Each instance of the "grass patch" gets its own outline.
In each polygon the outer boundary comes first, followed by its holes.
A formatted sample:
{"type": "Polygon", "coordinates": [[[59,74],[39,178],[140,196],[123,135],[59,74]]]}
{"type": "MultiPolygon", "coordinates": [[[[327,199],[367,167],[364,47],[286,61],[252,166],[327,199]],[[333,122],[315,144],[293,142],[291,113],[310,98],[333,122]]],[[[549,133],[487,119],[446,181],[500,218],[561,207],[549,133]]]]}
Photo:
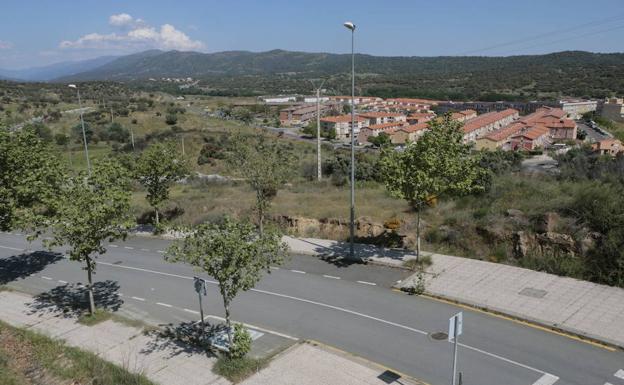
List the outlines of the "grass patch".
{"type": "Polygon", "coordinates": [[[412,259],[408,260],[403,263],[403,266],[413,271],[422,271],[426,269],[427,267],[431,266],[433,262],[432,261],[431,256],[425,255],[421,255],[419,259],[412,259]]]}
{"type": "Polygon", "coordinates": [[[233,359],[226,356],[223,356],[218,359],[213,368],[213,372],[228,379],[233,383],[237,383],[256,373],[268,365],[270,358],[252,358],[246,357],[233,359]]]}
{"type": "Polygon", "coordinates": [[[112,315],[111,313],[97,308],[94,314],[87,314],[81,315],[78,319],[78,323],[88,326],[92,326],[104,321],[111,319],[112,315]]]}
{"type": "Polygon", "coordinates": [[[12,327],[0,321],[0,381],[1,385],[16,384],[65,384],[74,383],[98,385],[155,385],[142,375],[130,373],[126,369],[103,360],[91,353],[67,346],[60,341],[53,340],[48,337],[29,331],[12,327]]]}

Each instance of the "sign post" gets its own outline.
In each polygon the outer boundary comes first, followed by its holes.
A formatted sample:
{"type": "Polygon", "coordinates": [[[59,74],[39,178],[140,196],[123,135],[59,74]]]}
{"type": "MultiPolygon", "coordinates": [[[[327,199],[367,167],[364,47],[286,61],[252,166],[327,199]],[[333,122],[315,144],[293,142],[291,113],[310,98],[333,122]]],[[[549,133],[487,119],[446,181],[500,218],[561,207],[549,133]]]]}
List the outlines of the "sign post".
{"type": "Polygon", "coordinates": [[[202,337],[205,329],[204,318],[202,300],[202,295],[205,296],[207,295],[206,282],[204,279],[198,277],[194,277],[194,286],[195,290],[198,294],[200,310],[201,323],[202,327],[202,337]]]}
{"type": "Polygon", "coordinates": [[[452,377],[452,385],[457,385],[456,381],[457,369],[457,355],[458,337],[462,334],[463,330],[463,315],[461,311],[449,319],[449,325],[448,340],[454,343],[453,354],[452,377]]]}

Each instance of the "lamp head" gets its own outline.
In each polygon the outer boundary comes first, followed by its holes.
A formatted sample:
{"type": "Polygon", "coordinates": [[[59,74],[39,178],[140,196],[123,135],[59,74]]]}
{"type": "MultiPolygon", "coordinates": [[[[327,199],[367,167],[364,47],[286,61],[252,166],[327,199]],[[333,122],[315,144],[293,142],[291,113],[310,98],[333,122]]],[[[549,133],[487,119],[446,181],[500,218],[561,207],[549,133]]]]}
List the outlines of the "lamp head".
{"type": "Polygon", "coordinates": [[[346,28],[347,28],[352,31],[354,31],[356,27],[355,24],[349,21],[348,21],[343,24],[346,28]]]}

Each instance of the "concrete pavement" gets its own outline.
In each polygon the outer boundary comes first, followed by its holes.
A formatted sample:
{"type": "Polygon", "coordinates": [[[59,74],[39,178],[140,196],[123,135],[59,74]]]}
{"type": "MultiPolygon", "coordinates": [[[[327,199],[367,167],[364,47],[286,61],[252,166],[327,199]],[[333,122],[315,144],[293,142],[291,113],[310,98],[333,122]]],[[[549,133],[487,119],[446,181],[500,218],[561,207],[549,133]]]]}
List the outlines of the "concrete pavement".
{"type": "MultiPolygon", "coordinates": [[[[232,310],[236,320],[298,338],[317,340],[434,384],[448,384],[453,346],[446,341],[432,338],[432,333],[445,332],[450,315],[464,311],[464,334],[461,339],[459,366],[466,384],[492,385],[573,384],[578,385],[611,383],[621,385],[610,380],[617,371],[623,369],[624,354],[574,340],[542,330],[426,298],[407,295],[386,289],[384,283],[392,274],[403,270],[374,265],[353,264],[340,258],[316,258],[294,257],[287,265],[271,271],[253,290],[241,294],[234,302],[232,310]],[[354,272],[364,274],[375,285],[359,282],[354,272]]],[[[96,279],[104,288],[103,293],[120,293],[118,310],[122,315],[175,324],[198,318],[185,310],[197,309],[197,298],[192,289],[192,276],[197,274],[189,266],[165,263],[159,251],[169,243],[164,240],[131,237],[125,242],[106,245],[108,252],[99,258],[96,279]]],[[[36,293],[53,293],[62,282],[84,282],[85,277],[80,265],[61,258],[47,260],[40,255],[33,256],[23,249],[39,249],[41,245],[27,243],[22,235],[1,234],[0,239],[0,281],[18,289],[36,293]]],[[[222,305],[215,282],[211,281],[203,308],[216,316],[222,316],[222,305]]]]}
{"type": "MultiPolygon", "coordinates": [[[[615,345],[624,348],[624,289],[568,278],[507,265],[439,254],[425,253],[431,256],[433,264],[426,272],[426,291],[430,294],[473,306],[495,311],[615,345]]],[[[293,252],[315,255],[337,253],[345,256],[348,244],[329,240],[311,239],[301,239],[285,237],[293,252]]],[[[357,245],[357,254],[364,256],[368,261],[394,266],[401,266],[404,261],[415,258],[413,254],[363,245],[357,245]]],[[[401,288],[413,287],[417,278],[416,273],[395,286],[401,288]]]]}

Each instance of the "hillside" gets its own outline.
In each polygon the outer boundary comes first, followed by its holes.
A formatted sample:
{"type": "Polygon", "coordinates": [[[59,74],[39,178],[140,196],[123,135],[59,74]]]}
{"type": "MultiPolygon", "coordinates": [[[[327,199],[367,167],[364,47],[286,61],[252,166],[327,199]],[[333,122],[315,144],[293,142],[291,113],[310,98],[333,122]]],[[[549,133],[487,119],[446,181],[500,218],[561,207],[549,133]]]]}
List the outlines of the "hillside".
{"type": "MultiPolygon", "coordinates": [[[[500,57],[383,57],[360,54],[356,56],[356,68],[359,75],[358,84],[362,92],[383,96],[416,96],[452,99],[478,98],[482,99],[529,98],[548,98],[560,95],[598,97],[624,93],[624,53],[604,54],[575,51],[566,51],[553,54],[500,57]]],[[[308,84],[302,84],[301,79],[323,77],[330,78],[328,85],[337,94],[348,90],[347,74],[350,68],[350,54],[311,53],[276,50],[257,53],[242,51],[207,53],[151,50],[119,58],[92,70],[56,79],[60,81],[79,81],[102,80],[127,81],[166,77],[191,77],[201,79],[210,89],[236,91],[240,94],[252,94],[272,92],[308,92],[308,84]]]]}
{"type": "Polygon", "coordinates": [[[25,81],[48,81],[60,77],[73,75],[94,69],[110,62],[116,59],[116,56],[104,56],[96,58],[78,61],[67,61],[44,66],[35,67],[16,70],[8,70],[0,69],[0,79],[9,79],[25,81]]]}

